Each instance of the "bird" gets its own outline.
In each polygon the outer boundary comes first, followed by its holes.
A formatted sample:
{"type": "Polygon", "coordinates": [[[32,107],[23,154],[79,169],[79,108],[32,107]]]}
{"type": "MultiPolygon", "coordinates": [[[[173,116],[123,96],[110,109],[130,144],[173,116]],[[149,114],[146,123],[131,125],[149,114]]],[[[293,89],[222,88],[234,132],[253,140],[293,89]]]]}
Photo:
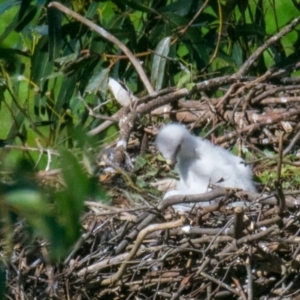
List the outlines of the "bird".
{"type": "Polygon", "coordinates": [[[157,148],[165,159],[168,164],[172,164],[177,163],[179,175],[180,178],[176,190],[169,191],[165,194],[164,198],[174,195],[191,194],[199,194],[207,192],[210,184],[230,188],[239,188],[248,191],[256,192],[256,188],[252,180],[252,173],[251,168],[247,165],[243,159],[234,155],[229,151],[219,146],[213,144],[209,141],[196,136],[190,133],[185,126],[177,123],[170,123],[161,128],[156,138],[156,144],[157,148]]]}

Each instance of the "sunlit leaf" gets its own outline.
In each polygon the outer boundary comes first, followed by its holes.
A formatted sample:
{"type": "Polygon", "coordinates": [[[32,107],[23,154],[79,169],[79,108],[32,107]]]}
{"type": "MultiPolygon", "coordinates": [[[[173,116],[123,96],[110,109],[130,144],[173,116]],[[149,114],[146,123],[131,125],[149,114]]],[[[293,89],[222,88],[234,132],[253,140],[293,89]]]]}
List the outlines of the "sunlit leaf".
{"type": "Polygon", "coordinates": [[[165,74],[165,69],[166,63],[170,48],[170,37],[167,37],[162,40],[159,43],[155,50],[154,58],[153,59],[151,77],[151,82],[155,89],[156,90],[157,90],[161,89],[163,82],[165,74]]]}
{"type": "Polygon", "coordinates": [[[91,77],[88,84],[86,88],[86,92],[89,93],[95,94],[100,91],[105,91],[107,90],[108,78],[110,69],[103,69],[102,71],[97,74],[94,74],[93,77],[91,77]]]}

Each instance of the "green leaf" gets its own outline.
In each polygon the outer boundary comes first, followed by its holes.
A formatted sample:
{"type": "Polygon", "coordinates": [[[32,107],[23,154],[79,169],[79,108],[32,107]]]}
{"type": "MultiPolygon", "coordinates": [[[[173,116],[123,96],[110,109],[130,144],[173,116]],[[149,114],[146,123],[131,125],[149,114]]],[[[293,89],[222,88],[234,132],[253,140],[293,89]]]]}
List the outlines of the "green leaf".
{"type": "MultiPolygon", "coordinates": [[[[16,27],[15,26],[15,31],[18,32],[22,31],[34,18],[37,12],[38,11],[36,6],[33,6],[29,5],[28,8],[26,3],[24,7],[25,10],[19,12],[23,13],[23,15],[19,14],[18,19],[18,23],[16,27]]],[[[28,0],[23,0],[22,3],[24,3],[28,2],[28,0]]],[[[21,8],[22,10],[22,5],[21,8]]]]}
{"type": "Polygon", "coordinates": [[[48,210],[45,204],[45,201],[41,193],[35,190],[27,189],[18,189],[6,194],[5,198],[7,203],[15,209],[21,212],[26,215],[33,217],[36,214],[40,215],[45,214],[49,211],[48,210]]]}
{"type": "MultiPolygon", "coordinates": [[[[79,216],[83,206],[83,203],[87,196],[89,191],[89,180],[87,176],[83,171],[81,166],[78,160],[71,151],[64,149],[63,148],[60,152],[62,166],[62,172],[64,180],[66,184],[66,191],[69,197],[67,200],[71,207],[74,214],[79,216]]],[[[67,207],[64,208],[67,209],[67,207]]]]}
{"type": "Polygon", "coordinates": [[[137,156],[135,162],[134,170],[137,171],[143,168],[148,162],[147,158],[144,156],[137,156]]]}
{"type": "Polygon", "coordinates": [[[152,14],[159,15],[159,13],[155,10],[148,6],[141,3],[143,1],[129,0],[122,0],[122,4],[123,3],[134,9],[144,12],[152,14]]]}
{"type": "Polygon", "coordinates": [[[58,10],[54,8],[48,8],[47,10],[49,26],[49,60],[56,59],[59,55],[61,47],[61,12],[58,10]]]}
{"type": "MultiPolygon", "coordinates": [[[[72,243],[74,243],[74,239],[68,239],[67,232],[67,228],[58,223],[58,219],[51,208],[50,203],[48,203],[40,191],[28,189],[14,189],[13,191],[6,194],[4,198],[6,204],[12,213],[13,211],[26,220],[30,227],[36,234],[38,236],[42,237],[51,243],[50,252],[51,259],[61,259],[66,253],[72,243]]],[[[71,229],[76,228],[76,224],[75,223],[71,229]]]]}
{"type": "Polygon", "coordinates": [[[0,13],[1,15],[9,10],[11,7],[19,5],[19,0],[9,0],[11,1],[6,1],[0,4],[0,13]]]}
{"type": "Polygon", "coordinates": [[[194,88],[196,84],[192,82],[191,83],[187,83],[186,86],[186,88],[190,91],[194,88]]]}
{"type": "Polygon", "coordinates": [[[107,89],[109,73],[110,69],[108,68],[104,69],[100,72],[101,73],[96,74],[95,73],[91,79],[90,79],[88,84],[85,90],[85,92],[89,93],[96,94],[100,91],[106,91],[107,89]]]}
{"type": "Polygon", "coordinates": [[[192,5],[196,5],[195,4],[193,0],[182,0],[180,1],[175,1],[172,3],[163,7],[158,11],[163,12],[171,12],[175,13],[180,16],[185,16],[190,10],[192,5]]]}
{"type": "Polygon", "coordinates": [[[160,90],[162,86],[165,73],[165,69],[167,57],[169,53],[170,47],[170,37],[166,37],[160,41],[156,49],[155,50],[154,58],[153,59],[151,77],[151,82],[154,87],[156,91],[160,90]]]}
{"type": "Polygon", "coordinates": [[[184,73],[184,75],[180,76],[180,78],[177,84],[177,87],[180,88],[185,86],[186,84],[191,83],[192,77],[191,73],[189,71],[188,73],[184,73]]]}

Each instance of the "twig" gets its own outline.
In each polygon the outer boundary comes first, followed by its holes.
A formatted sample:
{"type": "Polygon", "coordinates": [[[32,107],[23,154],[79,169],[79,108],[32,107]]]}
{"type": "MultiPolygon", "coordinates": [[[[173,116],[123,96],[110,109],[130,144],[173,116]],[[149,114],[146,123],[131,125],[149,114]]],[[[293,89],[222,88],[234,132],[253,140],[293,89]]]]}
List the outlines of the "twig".
{"type": "Polygon", "coordinates": [[[140,63],[133,54],[121,41],[111,34],[99,26],[95,24],[91,21],[71,10],[65,6],[57,2],[52,2],[47,6],[49,7],[53,7],[72,17],[90,28],[109,41],[117,45],[128,57],[131,62],[135,68],[147,90],[149,94],[153,94],[154,90],[142,67],[140,63]]]}
{"type": "Polygon", "coordinates": [[[253,241],[258,240],[265,236],[269,235],[269,234],[274,231],[279,227],[276,225],[273,226],[265,230],[255,234],[246,236],[236,241],[236,244],[234,243],[228,247],[227,247],[221,252],[217,255],[222,256],[226,255],[229,253],[233,251],[237,251],[236,246],[241,245],[245,243],[248,243],[253,241]]]}
{"type": "Polygon", "coordinates": [[[245,132],[249,133],[265,125],[273,124],[290,117],[293,116],[300,114],[300,109],[290,109],[292,110],[286,112],[279,115],[277,115],[272,118],[267,118],[259,123],[255,124],[251,124],[233,132],[228,133],[223,136],[218,138],[216,142],[219,144],[223,143],[230,140],[234,138],[240,134],[245,132]]]}
{"type": "Polygon", "coordinates": [[[243,290],[243,287],[242,287],[240,282],[238,278],[231,276],[233,277],[231,277],[241,295],[241,299],[243,300],[247,300],[247,298],[243,290]]]}
{"type": "Polygon", "coordinates": [[[182,217],[181,219],[174,221],[166,223],[158,224],[154,224],[150,225],[141,231],[138,235],[135,241],[135,243],[132,249],[126,258],[126,261],[123,262],[119,269],[117,273],[106,279],[105,279],[101,282],[101,286],[104,286],[112,284],[118,281],[125,271],[127,267],[128,263],[128,261],[132,259],[135,255],[144,239],[146,235],[154,231],[170,229],[181,226],[185,223],[184,222],[185,218],[182,217]]]}
{"type": "MultiPolygon", "coordinates": [[[[230,196],[232,195],[228,194],[228,190],[222,188],[218,188],[214,190],[206,193],[194,195],[179,195],[171,196],[163,200],[158,206],[158,210],[162,211],[168,207],[172,205],[180,204],[193,203],[209,202],[221,197],[230,196]]],[[[234,194],[234,192],[231,193],[234,194]]]]}
{"type": "Polygon", "coordinates": [[[60,155],[58,151],[53,150],[44,148],[43,149],[39,148],[37,148],[26,146],[9,145],[5,145],[4,148],[11,149],[13,149],[25,151],[42,152],[47,155],[50,154],[55,156],[59,156],[60,155]]]}
{"type": "Polygon", "coordinates": [[[251,55],[242,66],[238,72],[234,75],[232,75],[236,78],[239,78],[245,75],[251,66],[257,59],[268,47],[276,42],[289,32],[295,28],[300,22],[300,17],[295,19],[291,22],[291,23],[284,27],[280,32],[273,36],[268,40],[251,55]]]}
{"type": "Polygon", "coordinates": [[[247,277],[248,283],[247,288],[248,300],[252,300],[253,298],[253,280],[251,266],[251,260],[249,254],[246,259],[245,265],[247,273],[247,277]]]}
{"type": "Polygon", "coordinates": [[[244,211],[242,207],[236,207],[234,210],[235,215],[234,220],[234,235],[235,239],[238,239],[242,237],[243,235],[243,221],[244,211]]]}
{"type": "Polygon", "coordinates": [[[283,139],[284,133],[282,132],[280,132],[279,141],[279,152],[278,150],[279,154],[277,164],[277,177],[276,179],[278,183],[281,181],[281,175],[282,165],[283,149],[283,139]]]}
{"type": "Polygon", "coordinates": [[[210,0],[206,0],[197,12],[186,26],[181,30],[179,32],[181,35],[182,36],[184,35],[188,28],[192,25],[199,15],[200,15],[207,5],[209,1],[210,0]]]}
{"type": "Polygon", "coordinates": [[[279,155],[277,165],[277,178],[275,182],[276,193],[275,196],[279,202],[278,205],[280,209],[279,215],[281,215],[285,212],[286,208],[286,205],[285,196],[283,192],[282,186],[281,175],[282,166],[283,148],[283,137],[284,133],[282,132],[280,132],[279,143],[279,155]]]}
{"type": "Polygon", "coordinates": [[[200,275],[201,275],[205,278],[209,280],[226,289],[232,293],[238,296],[241,296],[241,294],[236,290],[230,287],[230,286],[219,280],[214,277],[211,276],[204,272],[201,272],[200,275]]]}
{"type": "MultiPolygon", "coordinates": [[[[284,149],[283,153],[283,157],[284,156],[291,151],[292,148],[298,140],[300,136],[300,129],[295,135],[288,146],[284,149]]],[[[298,96],[297,98],[299,98],[298,96]]]]}

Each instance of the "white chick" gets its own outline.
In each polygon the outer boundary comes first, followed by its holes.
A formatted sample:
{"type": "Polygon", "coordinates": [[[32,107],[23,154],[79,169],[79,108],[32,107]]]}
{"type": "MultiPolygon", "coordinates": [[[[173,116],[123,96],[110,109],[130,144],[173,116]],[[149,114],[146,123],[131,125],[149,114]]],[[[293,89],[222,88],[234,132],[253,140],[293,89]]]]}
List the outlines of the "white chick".
{"type": "MultiPolygon", "coordinates": [[[[242,159],[232,154],[227,150],[213,144],[208,141],[193,135],[183,126],[179,124],[168,124],[161,129],[157,137],[156,142],[157,147],[169,164],[177,162],[180,180],[176,190],[167,192],[164,198],[172,195],[185,194],[194,194],[207,192],[209,183],[224,187],[239,188],[250,191],[257,191],[252,181],[252,172],[249,166],[246,165],[242,159]]],[[[208,203],[203,205],[210,205],[208,203]]]]}

